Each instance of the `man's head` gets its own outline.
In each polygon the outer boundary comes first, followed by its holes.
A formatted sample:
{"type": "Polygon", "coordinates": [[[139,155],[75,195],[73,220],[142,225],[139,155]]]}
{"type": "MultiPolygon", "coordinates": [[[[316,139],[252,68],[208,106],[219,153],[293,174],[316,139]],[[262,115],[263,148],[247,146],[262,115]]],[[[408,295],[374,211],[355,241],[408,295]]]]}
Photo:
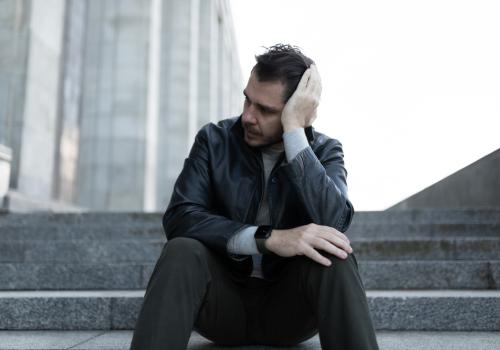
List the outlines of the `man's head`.
{"type": "Polygon", "coordinates": [[[265,53],[256,56],[257,63],[253,68],[247,85],[244,91],[245,99],[242,121],[245,132],[245,140],[251,147],[260,147],[280,143],[282,139],[281,111],[295,90],[304,72],[313,63],[311,59],[302,54],[298,48],[287,45],[278,44],[267,49],[265,53]]]}

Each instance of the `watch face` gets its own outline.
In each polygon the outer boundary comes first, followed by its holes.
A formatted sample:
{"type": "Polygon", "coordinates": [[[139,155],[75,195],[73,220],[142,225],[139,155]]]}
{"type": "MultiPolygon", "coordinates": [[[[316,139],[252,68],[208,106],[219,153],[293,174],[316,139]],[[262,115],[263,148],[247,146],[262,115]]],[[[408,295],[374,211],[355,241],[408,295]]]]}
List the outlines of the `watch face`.
{"type": "Polygon", "coordinates": [[[267,239],[270,235],[272,231],[272,227],[267,225],[262,225],[264,226],[259,226],[255,234],[255,238],[260,238],[267,239]]]}

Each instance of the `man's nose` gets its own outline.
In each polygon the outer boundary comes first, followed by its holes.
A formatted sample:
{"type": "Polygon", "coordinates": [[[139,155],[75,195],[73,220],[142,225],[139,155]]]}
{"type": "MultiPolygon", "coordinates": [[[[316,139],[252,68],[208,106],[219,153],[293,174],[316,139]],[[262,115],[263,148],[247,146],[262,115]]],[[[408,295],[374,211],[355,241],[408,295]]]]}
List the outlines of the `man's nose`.
{"type": "Polygon", "coordinates": [[[256,123],[256,119],[254,113],[254,109],[252,105],[250,105],[245,108],[244,108],[242,117],[244,122],[250,124],[254,124],[256,123]]]}

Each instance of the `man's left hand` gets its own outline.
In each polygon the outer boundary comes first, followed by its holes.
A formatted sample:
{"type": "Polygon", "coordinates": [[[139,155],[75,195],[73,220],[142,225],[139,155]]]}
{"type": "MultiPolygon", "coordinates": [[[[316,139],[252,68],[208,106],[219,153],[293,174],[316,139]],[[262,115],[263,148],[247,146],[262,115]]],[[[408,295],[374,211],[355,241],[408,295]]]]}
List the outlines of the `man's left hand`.
{"type": "Polygon", "coordinates": [[[295,91],[285,105],[281,116],[281,120],[284,132],[290,131],[296,128],[305,128],[311,125],[316,118],[316,111],[320,101],[321,91],[322,90],[320,77],[316,67],[313,63],[304,73],[295,91]]]}

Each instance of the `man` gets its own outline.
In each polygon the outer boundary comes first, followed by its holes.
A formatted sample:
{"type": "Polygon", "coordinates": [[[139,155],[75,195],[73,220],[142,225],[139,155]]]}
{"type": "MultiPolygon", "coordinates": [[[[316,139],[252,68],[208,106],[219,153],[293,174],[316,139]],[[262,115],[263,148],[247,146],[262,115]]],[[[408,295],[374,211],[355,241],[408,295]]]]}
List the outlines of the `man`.
{"type": "Polygon", "coordinates": [[[258,57],[244,92],[245,99],[242,116],[206,125],[199,131],[176,184],[163,223],[168,240],[156,265],[148,285],[131,346],[132,350],[186,349],[192,329],[218,344],[238,346],[256,344],[291,347],[319,333],[322,349],[378,349],[377,343],[355,257],[345,234],[355,212],[348,198],[342,147],[338,141],[315,131],[313,127],[321,92],[320,76],[312,60],[302,54],[297,48],[286,45],[275,45],[258,57]]]}

